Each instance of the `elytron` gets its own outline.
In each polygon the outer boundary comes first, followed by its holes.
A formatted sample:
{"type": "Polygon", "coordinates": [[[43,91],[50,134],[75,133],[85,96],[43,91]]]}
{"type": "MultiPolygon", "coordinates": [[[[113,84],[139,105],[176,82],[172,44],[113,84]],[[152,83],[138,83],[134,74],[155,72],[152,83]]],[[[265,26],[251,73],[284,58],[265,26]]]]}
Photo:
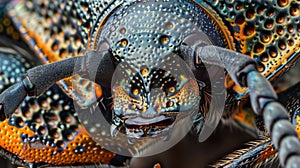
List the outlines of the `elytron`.
{"type": "MultiPolygon", "coordinates": [[[[272,84],[293,66],[299,58],[300,44],[300,0],[173,0],[90,0],[77,0],[73,1],[59,0],[51,2],[40,0],[9,0],[0,2],[0,137],[1,154],[17,165],[32,167],[41,166],[100,165],[128,166],[130,157],[151,150],[154,141],[166,142],[176,130],[187,128],[200,142],[207,138],[204,134],[212,131],[218,125],[211,121],[219,121],[219,116],[246,131],[256,135],[262,135],[247,148],[236,151],[220,160],[210,164],[214,167],[262,167],[273,163],[283,167],[300,167],[300,143],[298,138],[299,126],[300,85],[297,84],[277,96],[272,84]],[[225,96],[224,105],[214,102],[214,98],[225,96]]],[[[158,162],[154,167],[160,167],[158,162]]]]}

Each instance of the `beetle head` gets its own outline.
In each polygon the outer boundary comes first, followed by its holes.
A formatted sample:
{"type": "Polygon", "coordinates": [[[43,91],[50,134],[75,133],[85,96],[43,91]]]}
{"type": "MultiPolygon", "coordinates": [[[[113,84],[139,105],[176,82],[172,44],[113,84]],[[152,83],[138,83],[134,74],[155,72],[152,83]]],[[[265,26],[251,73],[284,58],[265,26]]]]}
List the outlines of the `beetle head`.
{"type": "Polygon", "coordinates": [[[197,74],[189,69],[194,66],[194,62],[193,58],[187,61],[183,61],[180,49],[180,46],[185,37],[196,31],[203,31],[204,36],[209,35],[213,37],[213,42],[223,44],[222,36],[220,33],[201,10],[187,1],[184,7],[182,2],[161,1],[153,3],[153,1],[141,2],[134,1],[125,3],[111,12],[104,13],[101,17],[104,21],[99,23],[91,32],[92,36],[90,43],[90,49],[99,51],[103,50],[103,45],[99,45],[104,41],[108,44],[104,49],[108,48],[112,56],[115,68],[113,77],[111,82],[112,98],[112,120],[113,126],[111,132],[114,135],[119,132],[123,132],[128,137],[139,139],[143,137],[149,137],[153,138],[162,137],[182,118],[192,118],[199,125],[204,123],[204,115],[199,110],[201,93],[198,80],[203,73],[197,69],[197,74]],[[173,10],[173,8],[169,8],[171,4],[177,6],[179,10],[173,10]],[[190,17],[197,13],[197,17],[190,17]],[[194,113],[198,117],[192,117],[194,113]],[[196,81],[194,74],[198,77],[196,81]]]}
{"type": "MultiPolygon", "coordinates": [[[[162,57],[164,57],[162,62],[154,61],[140,65],[134,64],[130,65],[127,61],[119,63],[114,75],[112,83],[113,101],[113,110],[114,114],[113,123],[117,126],[116,129],[123,128],[127,136],[133,138],[150,137],[155,138],[160,137],[164,137],[165,135],[175,122],[185,116],[194,114],[198,110],[200,98],[199,91],[199,87],[192,73],[182,59],[177,55],[172,53],[162,57]]],[[[114,129],[112,132],[117,133],[114,129]]]]}
{"type": "Polygon", "coordinates": [[[110,51],[114,59],[115,69],[111,84],[113,103],[112,107],[113,115],[113,124],[112,135],[122,131],[128,137],[139,139],[143,137],[149,137],[153,138],[162,137],[179,121],[184,116],[191,116],[199,110],[200,94],[198,83],[188,65],[183,60],[180,55],[179,47],[184,37],[192,31],[199,29],[188,17],[188,14],[179,11],[174,13],[171,9],[168,12],[164,11],[164,6],[169,6],[169,3],[159,2],[155,3],[160,9],[155,8],[150,1],[145,3],[136,2],[124,7],[117,8],[115,13],[111,13],[101,27],[94,29],[99,31],[96,35],[92,44],[97,44],[93,47],[97,50],[101,50],[101,41],[108,41],[110,51]]]}

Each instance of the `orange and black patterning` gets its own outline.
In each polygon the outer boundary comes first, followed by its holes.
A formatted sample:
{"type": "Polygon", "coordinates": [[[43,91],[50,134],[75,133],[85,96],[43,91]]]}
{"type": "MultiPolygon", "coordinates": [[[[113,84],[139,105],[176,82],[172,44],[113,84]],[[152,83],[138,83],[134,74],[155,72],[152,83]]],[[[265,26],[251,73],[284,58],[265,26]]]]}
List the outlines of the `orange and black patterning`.
{"type": "MultiPolygon", "coordinates": [[[[38,98],[27,97],[17,110],[12,117],[0,123],[0,133],[1,139],[0,144],[2,153],[11,159],[13,159],[17,164],[26,165],[34,164],[39,165],[83,165],[104,163],[109,164],[116,155],[104,149],[93,141],[87,134],[78,121],[72,100],[57,86],[53,86],[38,98]]],[[[21,75],[32,65],[19,55],[5,50],[1,50],[0,60],[1,66],[1,75],[0,80],[6,84],[1,86],[1,91],[11,84],[22,79],[21,75]]]]}
{"type": "MultiPolygon", "coordinates": [[[[68,57],[82,55],[84,51],[84,46],[88,37],[88,31],[96,17],[94,13],[99,13],[109,2],[95,2],[95,4],[90,4],[84,1],[74,3],[66,1],[62,2],[58,1],[51,2],[39,1],[12,1],[10,4],[0,3],[0,52],[0,93],[13,84],[21,80],[28,69],[39,64],[53,62],[68,57]]],[[[110,164],[117,155],[104,149],[90,138],[79,122],[77,115],[74,109],[73,101],[57,86],[53,86],[38,98],[28,97],[24,101],[19,107],[12,117],[0,123],[0,139],[1,154],[12,160],[15,164],[31,166],[35,165],[39,166],[46,165],[52,166],[75,165],[93,165],[110,164]]],[[[116,163],[122,165],[125,163],[116,163]]]]}

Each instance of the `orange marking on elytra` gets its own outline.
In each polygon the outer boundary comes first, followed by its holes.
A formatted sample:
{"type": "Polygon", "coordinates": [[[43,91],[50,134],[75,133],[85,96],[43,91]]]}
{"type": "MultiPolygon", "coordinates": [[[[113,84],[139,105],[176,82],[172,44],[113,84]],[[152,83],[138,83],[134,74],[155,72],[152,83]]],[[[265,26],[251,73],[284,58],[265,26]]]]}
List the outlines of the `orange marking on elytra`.
{"type": "Polygon", "coordinates": [[[73,141],[67,143],[68,147],[61,152],[57,152],[56,149],[49,146],[40,147],[36,147],[36,145],[32,145],[27,143],[23,143],[21,138],[21,134],[26,134],[29,136],[33,136],[34,132],[32,131],[26,126],[22,128],[16,128],[8,124],[8,120],[4,120],[6,121],[0,122],[0,146],[5,149],[12,153],[16,154],[20,158],[27,162],[31,162],[40,163],[45,162],[51,165],[70,165],[74,163],[78,163],[87,164],[97,162],[107,163],[116,155],[96,145],[96,143],[90,139],[88,135],[83,128],[79,125],[79,132],[73,141]],[[86,151],[80,154],[73,153],[78,144],[85,145],[86,151]]]}

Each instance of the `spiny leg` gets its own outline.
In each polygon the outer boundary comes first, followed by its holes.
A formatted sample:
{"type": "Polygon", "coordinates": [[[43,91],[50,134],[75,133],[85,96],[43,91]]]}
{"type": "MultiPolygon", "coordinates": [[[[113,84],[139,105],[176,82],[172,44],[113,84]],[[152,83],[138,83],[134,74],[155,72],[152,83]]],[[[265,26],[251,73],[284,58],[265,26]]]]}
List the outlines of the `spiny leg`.
{"type": "Polygon", "coordinates": [[[268,81],[256,70],[255,61],[248,57],[242,54],[229,50],[215,46],[209,45],[202,41],[201,34],[197,32],[186,37],[180,48],[184,56],[190,59],[201,61],[208,64],[218,65],[225,68],[235,82],[244,87],[248,87],[249,89],[250,98],[252,107],[256,114],[263,115],[265,126],[270,133],[272,138],[272,141],[277,149],[279,149],[280,162],[282,166],[292,167],[300,165],[300,143],[296,132],[293,126],[290,122],[286,110],[277,100],[277,95],[268,81]]]}
{"type": "Polygon", "coordinates": [[[223,159],[213,164],[213,167],[267,167],[278,167],[279,165],[278,160],[278,156],[277,151],[272,144],[271,139],[267,138],[266,139],[260,140],[252,141],[247,144],[249,147],[239,150],[236,151],[230,154],[223,159]]]}
{"type": "MultiPolygon", "coordinates": [[[[252,167],[267,167],[265,166],[279,167],[278,158],[278,152],[272,143],[270,138],[264,138],[266,139],[251,142],[249,143],[250,147],[243,149],[237,151],[229,155],[225,158],[213,165],[216,167],[237,167],[241,166],[252,167]]],[[[299,124],[300,110],[300,82],[289,88],[289,89],[279,93],[278,96],[281,103],[285,106],[289,113],[290,119],[294,126],[296,126],[296,130],[299,134],[299,128],[300,122],[299,124]]]]}

